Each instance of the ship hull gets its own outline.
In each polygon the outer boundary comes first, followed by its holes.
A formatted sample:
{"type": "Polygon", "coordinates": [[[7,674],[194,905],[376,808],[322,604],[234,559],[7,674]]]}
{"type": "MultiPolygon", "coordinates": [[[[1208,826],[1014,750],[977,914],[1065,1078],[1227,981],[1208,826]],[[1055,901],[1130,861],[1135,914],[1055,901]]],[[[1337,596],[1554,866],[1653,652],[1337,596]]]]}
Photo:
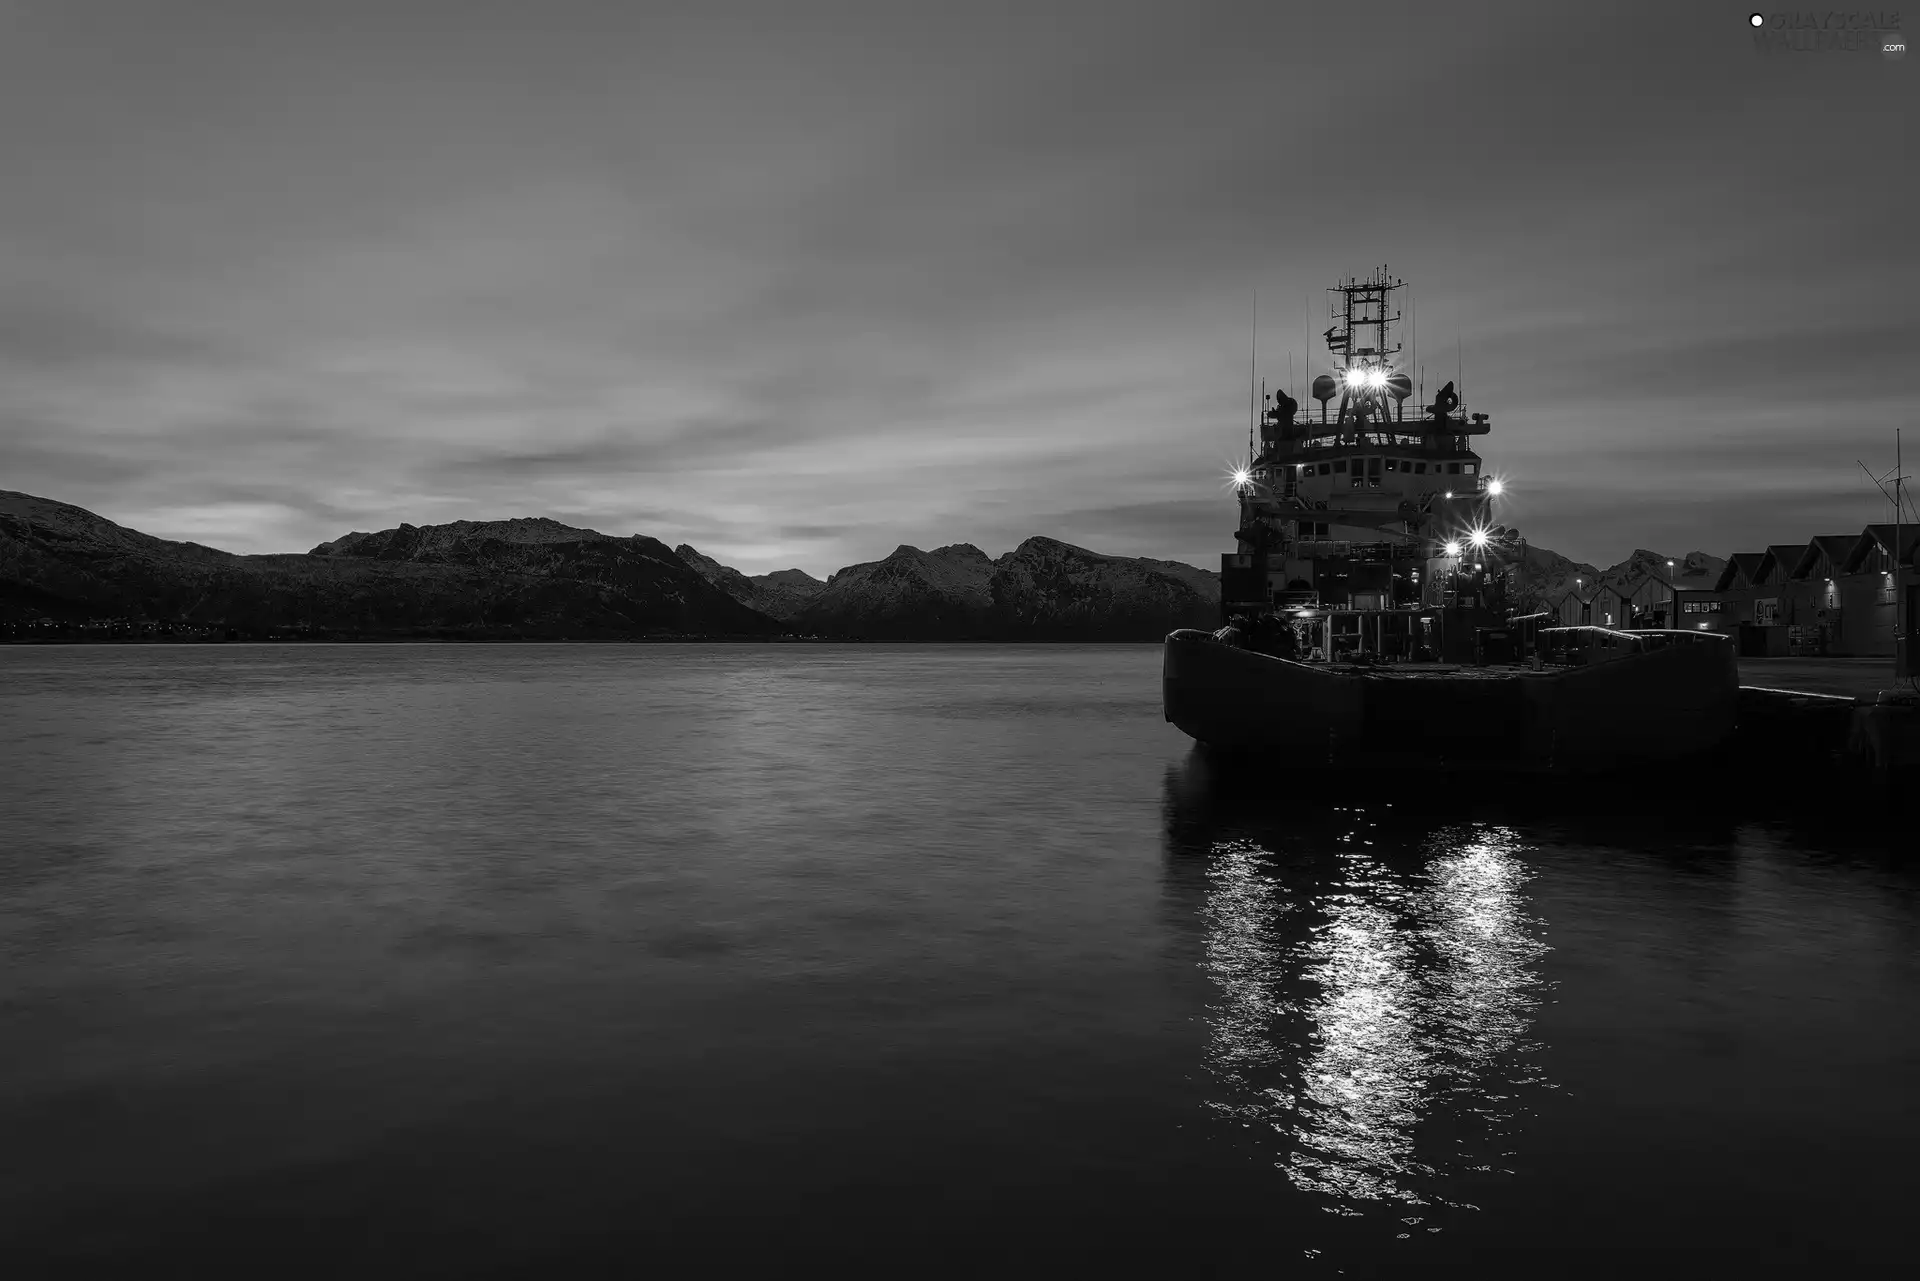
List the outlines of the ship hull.
{"type": "Polygon", "coordinates": [[[1275,755],[1304,770],[1394,769],[1570,775],[1597,774],[1708,755],[1725,744],[1733,732],[1739,699],[1734,650],[1727,638],[1703,636],[1594,663],[1536,671],[1523,668],[1433,668],[1409,663],[1378,670],[1290,661],[1221,642],[1201,630],[1170,633],[1163,648],[1164,718],[1212,750],[1275,755]]]}

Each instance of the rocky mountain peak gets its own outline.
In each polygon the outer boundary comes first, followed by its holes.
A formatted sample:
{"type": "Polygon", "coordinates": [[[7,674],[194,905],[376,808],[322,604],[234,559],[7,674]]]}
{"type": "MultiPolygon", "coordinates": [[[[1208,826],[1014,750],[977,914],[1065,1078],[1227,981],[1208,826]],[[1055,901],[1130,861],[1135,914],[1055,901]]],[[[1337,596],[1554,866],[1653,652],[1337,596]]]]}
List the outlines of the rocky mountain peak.
{"type": "Polygon", "coordinates": [[[490,521],[461,520],[438,525],[416,526],[403,521],[394,528],[373,533],[355,532],[316,547],[308,554],[324,556],[351,556],[407,560],[459,559],[491,544],[494,548],[527,548],[573,543],[622,541],[596,531],[572,527],[547,517],[521,517],[490,521]]]}

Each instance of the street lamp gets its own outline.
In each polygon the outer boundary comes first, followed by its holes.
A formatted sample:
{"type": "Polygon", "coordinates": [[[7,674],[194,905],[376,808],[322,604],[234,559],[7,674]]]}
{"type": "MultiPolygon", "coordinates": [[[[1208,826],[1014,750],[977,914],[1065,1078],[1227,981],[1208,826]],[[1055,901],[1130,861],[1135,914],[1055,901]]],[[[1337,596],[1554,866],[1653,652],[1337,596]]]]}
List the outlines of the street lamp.
{"type": "Polygon", "coordinates": [[[1673,580],[1674,561],[1668,559],[1666,563],[1669,570],[1669,596],[1668,627],[1677,627],[1678,616],[1677,605],[1677,596],[1673,580]]]}

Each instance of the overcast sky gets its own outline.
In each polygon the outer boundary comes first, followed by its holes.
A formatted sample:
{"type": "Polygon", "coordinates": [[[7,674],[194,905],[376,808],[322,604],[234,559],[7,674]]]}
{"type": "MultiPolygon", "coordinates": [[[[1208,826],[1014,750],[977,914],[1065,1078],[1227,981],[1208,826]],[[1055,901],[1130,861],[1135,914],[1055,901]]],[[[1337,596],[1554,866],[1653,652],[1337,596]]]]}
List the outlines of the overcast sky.
{"type": "Polygon", "coordinates": [[[1237,522],[1220,473],[1247,438],[1249,309],[1258,290],[1263,373],[1278,382],[1303,363],[1303,308],[1339,278],[1385,264],[1412,283],[1430,394],[1463,348],[1469,405],[1494,417],[1482,451],[1513,492],[1502,517],[1537,544],[1604,565],[1640,546],[1719,553],[1850,530],[1887,512],[1854,460],[1887,467],[1900,424],[1919,462],[1914,151],[1920,56],[1756,54],[1741,6],[1553,4],[876,3],[419,0],[0,0],[0,485],[75,503],[143,531],[245,552],[302,550],[351,530],[524,515],[685,542],[752,573],[796,565],[818,575],[895,548],[970,542],[997,556],[1028,535],[1216,567],[1237,522]]]}

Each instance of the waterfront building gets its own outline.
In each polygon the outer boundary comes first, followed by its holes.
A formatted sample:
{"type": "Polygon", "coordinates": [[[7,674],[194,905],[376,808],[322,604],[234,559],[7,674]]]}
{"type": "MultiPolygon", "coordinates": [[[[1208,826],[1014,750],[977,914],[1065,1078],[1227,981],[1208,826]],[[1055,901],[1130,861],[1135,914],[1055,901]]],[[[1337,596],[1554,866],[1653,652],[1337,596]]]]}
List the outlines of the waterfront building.
{"type": "Polygon", "coordinates": [[[1737,636],[1742,656],[1764,656],[1787,653],[1787,635],[1777,618],[1778,595],[1768,595],[1760,576],[1767,552],[1734,552],[1715,585],[1715,595],[1720,606],[1714,629],[1737,636]]]}
{"type": "Polygon", "coordinates": [[[1592,597],[1570,587],[1548,602],[1548,608],[1557,618],[1559,626],[1580,626],[1592,623],[1592,597]]]}
{"type": "Polygon", "coordinates": [[[1824,655],[1834,653],[1842,622],[1835,579],[1840,565],[1858,541],[1858,535],[1818,535],[1805,545],[1790,570],[1782,590],[1783,609],[1789,629],[1790,652],[1797,655],[1824,655]]]}
{"type": "Polygon", "coordinates": [[[1838,641],[1831,652],[1859,656],[1895,656],[1896,566],[1910,565],[1916,545],[1920,543],[1920,528],[1908,525],[1898,526],[1898,547],[1894,523],[1866,525],[1839,566],[1834,588],[1842,620],[1838,641]]]}

